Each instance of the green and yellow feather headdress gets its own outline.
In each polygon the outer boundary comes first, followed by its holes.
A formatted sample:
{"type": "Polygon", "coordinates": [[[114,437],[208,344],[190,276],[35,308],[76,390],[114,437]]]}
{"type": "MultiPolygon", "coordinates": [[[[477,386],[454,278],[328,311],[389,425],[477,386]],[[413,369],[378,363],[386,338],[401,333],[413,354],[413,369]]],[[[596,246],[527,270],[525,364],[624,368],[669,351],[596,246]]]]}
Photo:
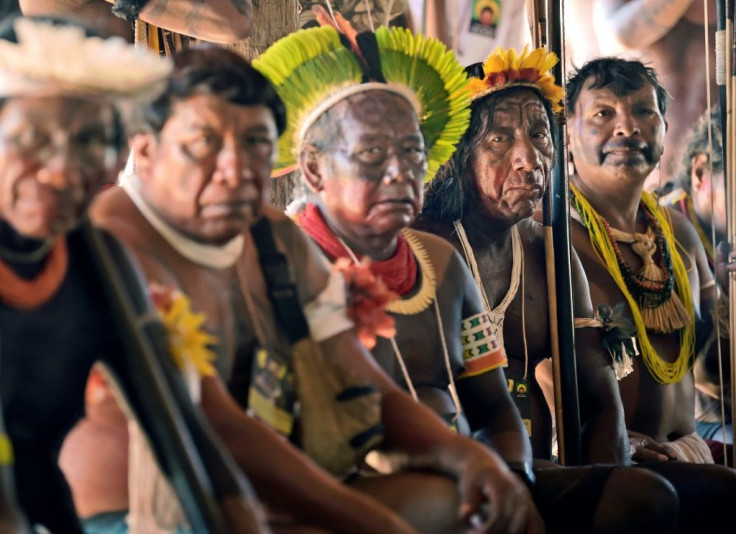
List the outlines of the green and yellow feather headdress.
{"type": "Polygon", "coordinates": [[[557,55],[541,47],[530,51],[527,45],[519,56],[514,48],[504,49],[498,46],[483,63],[483,78],[471,78],[469,84],[473,102],[492,93],[512,87],[523,86],[534,88],[548,101],[554,114],[562,111],[561,102],[564,98],[564,89],[556,84],[554,77],[549,71],[558,61],[557,55]]]}
{"type": "Polygon", "coordinates": [[[400,28],[380,28],[374,33],[343,36],[332,25],[297,31],[276,42],[252,64],[273,83],[285,104],[287,112],[287,126],[279,141],[280,155],[274,169],[274,177],[295,169],[297,152],[310,126],[326,111],[340,101],[356,93],[377,89],[390,91],[401,95],[411,103],[417,114],[428,152],[428,180],[450,158],[470,121],[470,96],[463,68],[441,42],[400,28]],[[367,47],[368,53],[361,52],[361,47],[367,47]]]}

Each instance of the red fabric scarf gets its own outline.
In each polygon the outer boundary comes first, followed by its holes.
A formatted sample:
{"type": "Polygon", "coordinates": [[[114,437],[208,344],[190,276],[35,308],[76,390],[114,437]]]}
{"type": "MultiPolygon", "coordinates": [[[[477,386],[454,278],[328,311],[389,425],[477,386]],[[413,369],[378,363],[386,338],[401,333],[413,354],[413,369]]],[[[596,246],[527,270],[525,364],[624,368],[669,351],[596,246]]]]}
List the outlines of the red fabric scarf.
{"type": "MultiPolygon", "coordinates": [[[[414,288],[417,275],[417,262],[404,235],[400,233],[397,238],[397,248],[392,258],[384,261],[371,261],[370,266],[372,272],[377,276],[381,277],[388,288],[402,296],[406,294],[414,288]]],[[[318,245],[325,253],[332,262],[341,257],[350,258],[350,255],[327,224],[317,206],[313,204],[308,204],[304,211],[299,214],[298,221],[301,227],[318,245]]],[[[357,259],[363,259],[356,252],[357,259]]]]}

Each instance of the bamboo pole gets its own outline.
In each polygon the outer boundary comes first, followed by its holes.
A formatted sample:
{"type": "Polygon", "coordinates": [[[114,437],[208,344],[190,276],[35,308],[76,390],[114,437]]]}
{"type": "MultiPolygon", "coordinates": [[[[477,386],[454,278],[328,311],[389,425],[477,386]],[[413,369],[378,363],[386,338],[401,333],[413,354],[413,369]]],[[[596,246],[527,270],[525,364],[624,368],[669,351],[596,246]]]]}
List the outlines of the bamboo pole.
{"type": "MultiPolygon", "coordinates": [[[[725,150],[724,175],[726,179],[727,197],[727,237],[732,251],[736,246],[736,214],[734,210],[736,206],[736,165],[734,165],[734,154],[736,154],[736,137],[734,133],[734,101],[736,97],[733,62],[734,58],[734,0],[728,0],[725,5],[725,88],[727,106],[726,113],[726,139],[725,150]]],[[[732,388],[736,381],[736,332],[734,321],[736,314],[736,273],[729,273],[729,329],[730,349],[729,353],[730,369],[730,383],[732,388]]],[[[731,394],[731,407],[732,421],[736,420],[736,396],[731,394]]]]}
{"type": "MultiPolygon", "coordinates": [[[[550,185],[545,198],[543,213],[550,327],[550,333],[555,401],[555,412],[560,464],[565,465],[579,465],[582,461],[579,401],[575,353],[574,316],[572,300],[572,286],[569,215],[569,191],[566,170],[567,166],[566,133],[564,126],[559,123],[552,132],[559,148],[551,176],[550,185]]],[[[564,62],[564,0],[547,0],[538,7],[538,17],[546,22],[539,25],[547,39],[547,48],[557,54],[560,60],[553,70],[557,83],[565,87],[564,62]]]]}

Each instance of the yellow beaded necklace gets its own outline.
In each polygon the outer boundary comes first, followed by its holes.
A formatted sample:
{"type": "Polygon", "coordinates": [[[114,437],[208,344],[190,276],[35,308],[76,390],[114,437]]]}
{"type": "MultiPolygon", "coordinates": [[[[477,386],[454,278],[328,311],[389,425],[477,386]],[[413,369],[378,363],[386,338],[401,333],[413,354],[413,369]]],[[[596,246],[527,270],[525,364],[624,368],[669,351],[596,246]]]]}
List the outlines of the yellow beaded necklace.
{"type": "Polygon", "coordinates": [[[672,268],[675,279],[675,289],[683,303],[690,321],[680,332],[680,349],[677,359],[673,362],[667,362],[659,356],[649,340],[646,327],[638,303],[628,290],[618,263],[614,247],[606,231],[600,216],[578,189],[571,182],[570,187],[572,195],[573,207],[578,211],[582,223],[588,231],[593,248],[628,302],[636,326],[640,349],[645,365],[654,379],[663,384],[673,384],[678,382],[692,369],[695,341],[694,306],[688,276],[682,259],[677,249],[675,236],[666,210],[661,210],[653,196],[645,191],[642,195],[642,202],[653,215],[658,223],[666,241],[671,247],[672,268]]]}

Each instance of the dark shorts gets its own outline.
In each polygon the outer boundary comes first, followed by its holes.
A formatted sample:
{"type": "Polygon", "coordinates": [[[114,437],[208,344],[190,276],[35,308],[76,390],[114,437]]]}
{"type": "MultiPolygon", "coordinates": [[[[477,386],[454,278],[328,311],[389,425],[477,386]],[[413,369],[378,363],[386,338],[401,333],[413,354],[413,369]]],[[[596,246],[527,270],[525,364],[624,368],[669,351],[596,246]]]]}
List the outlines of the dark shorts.
{"type": "Polygon", "coordinates": [[[556,533],[587,532],[591,531],[596,508],[601,498],[605,484],[610,474],[618,466],[612,465],[595,465],[576,467],[553,467],[535,470],[536,482],[532,492],[538,510],[545,522],[547,534],[556,533]]]}

